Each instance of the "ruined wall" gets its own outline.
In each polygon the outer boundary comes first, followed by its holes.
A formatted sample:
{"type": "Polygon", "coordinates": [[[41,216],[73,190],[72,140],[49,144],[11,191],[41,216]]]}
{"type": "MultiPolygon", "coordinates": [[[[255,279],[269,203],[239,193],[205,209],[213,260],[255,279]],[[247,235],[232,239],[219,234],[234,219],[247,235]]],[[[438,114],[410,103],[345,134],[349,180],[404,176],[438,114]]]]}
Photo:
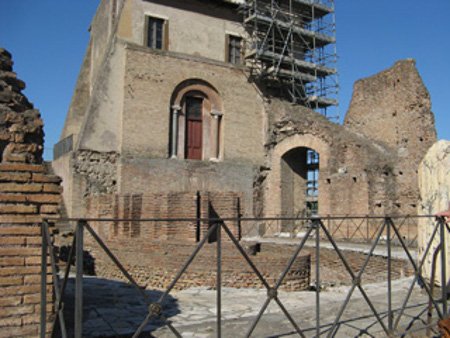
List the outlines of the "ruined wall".
{"type": "MultiPolygon", "coordinates": [[[[419,170],[419,175],[420,203],[418,207],[418,213],[421,215],[433,215],[439,212],[449,209],[450,205],[450,141],[441,140],[433,145],[429,150],[420,165],[419,170]]],[[[436,223],[434,217],[429,218],[424,218],[420,219],[418,227],[418,239],[419,257],[422,257],[425,250],[430,239],[436,223]]],[[[430,253],[426,259],[423,268],[424,276],[430,278],[432,266],[432,255],[439,243],[440,239],[440,232],[439,230],[431,247],[430,253]]],[[[437,261],[436,279],[439,284],[441,284],[440,254],[437,261]]],[[[450,235],[446,231],[447,259],[447,263],[450,252],[450,235]]],[[[447,272],[450,271],[450,263],[447,266],[447,272]]]]}
{"type": "MultiPolygon", "coordinates": [[[[21,92],[25,85],[12,70],[12,56],[5,50],[0,48],[0,134],[2,138],[0,151],[2,155],[0,163],[0,288],[0,336],[5,337],[13,337],[38,336],[40,324],[41,252],[41,223],[44,218],[54,218],[58,216],[61,196],[60,178],[47,173],[46,168],[42,163],[43,135],[43,123],[38,112],[21,92]]],[[[47,276],[48,300],[47,314],[50,322],[52,311],[50,268],[47,276]]]]}
{"type": "MultiPolygon", "coordinates": [[[[90,195],[85,200],[86,218],[121,219],[130,219],[130,221],[98,222],[92,224],[101,232],[102,238],[108,239],[122,238],[126,240],[130,239],[153,240],[177,240],[189,242],[195,242],[205,236],[211,224],[207,222],[196,222],[196,218],[238,218],[242,207],[241,195],[231,192],[177,192],[167,193],[122,195],[114,194],[90,195]],[[161,219],[158,221],[148,221],[144,219],[161,219]],[[164,219],[180,219],[173,222],[164,219]]],[[[236,219],[225,222],[235,236],[240,239],[240,224],[236,219]]]]}
{"type": "Polygon", "coordinates": [[[73,164],[74,173],[83,176],[86,181],[84,195],[85,196],[100,194],[108,194],[117,192],[117,170],[119,155],[115,152],[101,152],[86,150],[80,150],[72,154],[74,155],[73,164]]]}
{"type": "Polygon", "coordinates": [[[393,202],[393,211],[403,214],[414,214],[417,209],[417,202],[419,195],[417,184],[417,168],[429,148],[436,140],[436,135],[430,97],[415,66],[415,60],[399,60],[394,66],[371,77],[360,80],[355,83],[353,95],[349,110],[345,118],[344,125],[351,130],[385,146],[390,150],[395,158],[395,165],[389,175],[393,175],[395,179],[396,198],[393,202]]]}
{"type": "Polygon", "coordinates": [[[428,148],[436,138],[434,122],[429,95],[420,78],[413,61],[405,60],[397,63],[394,67],[369,78],[356,82],[351,107],[346,117],[344,127],[332,123],[306,108],[294,107],[275,99],[265,107],[269,114],[269,130],[266,146],[268,152],[266,167],[262,170],[257,189],[259,196],[265,195],[263,205],[258,210],[265,209],[264,215],[279,214],[282,209],[280,203],[288,204],[293,201],[283,201],[282,183],[284,179],[280,159],[291,150],[301,147],[311,148],[320,154],[319,201],[319,215],[356,215],[415,214],[418,200],[417,167],[428,148]]]}
{"type": "Polygon", "coordinates": [[[0,49],[0,154],[2,162],[38,163],[42,162],[43,144],[43,124],[38,110],[34,109],[32,105],[21,92],[25,87],[25,83],[18,78],[12,69],[12,64],[11,56],[5,49],[0,49]]]}
{"type": "MultiPolygon", "coordinates": [[[[141,241],[137,240],[132,243],[118,243],[117,241],[108,243],[112,250],[117,253],[118,258],[137,281],[151,289],[165,290],[174,279],[183,264],[195,248],[194,244],[167,241],[163,242],[155,241],[141,241]],[[132,245],[140,248],[139,253],[131,248],[132,245]]],[[[222,242],[222,286],[237,288],[263,288],[262,284],[251,268],[244,260],[238,250],[232,243],[222,242]]],[[[216,243],[206,243],[197,255],[191,265],[176,284],[174,289],[184,289],[192,287],[215,287],[216,283],[216,243]]],[[[262,251],[251,258],[270,285],[274,285],[292,255],[292,248],[283,251],[280,247],[263,244],[262,251]]],[[[311,256],[305,254],[297,258],[282,284],[281,289],[289,291],[298,291],[308,289],[310,284],[310,274],[311,256]]],[[[124,280],[123,276],[104,254],[96,256],[96,271],[97,275],[115,279],[124,280]]],[[[226,238],[226,234],[222,232],[222,238],[226,238]]]]}
{"type": "Polygon", "coordinates": [[[306,108],[292,106],[283,102],[274,100],[266,108],[270,112],[272,128],[269,133],[266,145],[268,150],[267,166],[263,173],[266,177],[261,184],[264,196],[264,215],[270,216],[279,214],[282,209],[280,205],[282,198],[281,184],[282,176],[280,163],[282,156],[293,149],[304,147],[318,151],[320,158],[319,189],[319,215],[354,215],[383,214],[389,210],[391,200],[395,198],[394,192],[389,189],[393,185],[389,175],[393,165],[390,152],[361,136],[351,132],[329,121],[324,117],[306,108]]]}

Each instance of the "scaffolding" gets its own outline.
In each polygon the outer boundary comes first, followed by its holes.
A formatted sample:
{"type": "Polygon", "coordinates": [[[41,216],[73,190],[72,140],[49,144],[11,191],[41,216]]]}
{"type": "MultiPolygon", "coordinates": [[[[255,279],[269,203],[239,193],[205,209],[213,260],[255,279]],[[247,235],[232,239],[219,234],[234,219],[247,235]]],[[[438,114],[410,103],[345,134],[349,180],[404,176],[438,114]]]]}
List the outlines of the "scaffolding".
{"type": "Polygon", "coordinates": [[[334,0],[245,0],[242,8],[244,15],[244,25],[248,34],[245,49],[246,62],[250,70],[250,78],[257,83],[262,84],[272,92],[286,97],[296,104],[307,106],[320,112],[330,119],[339,119],[338,113],[330,114],[328,107],[337,106],[338,82],[336,66],[337,61],[335,31],[334,0]]]}

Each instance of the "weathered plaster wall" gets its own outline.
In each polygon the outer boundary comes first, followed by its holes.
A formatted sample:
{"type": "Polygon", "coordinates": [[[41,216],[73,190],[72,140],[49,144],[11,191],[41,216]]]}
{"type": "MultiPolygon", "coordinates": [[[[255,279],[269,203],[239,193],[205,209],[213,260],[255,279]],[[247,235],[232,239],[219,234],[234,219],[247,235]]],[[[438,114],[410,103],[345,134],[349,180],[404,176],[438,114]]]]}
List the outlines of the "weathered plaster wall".
{"type": "Polygon", "coordinates": [[[83,62],[78,77],[71,103],[67,113],[63,129],[61,133],[60,140],[61,140],[71,135],[75,135],[75,143],[80,132],[81,125],[85,115],[87,107],[91,98],[90,94],[91,88],[91,52],[92,44],[90,42],[84,57],[83,62]]]}
{"type": "Polygon", "coordinates": [[[95,79],[97,72],[101,70],[101,65],[106,54],[107,54],[111,36],[113,26],[112,23],[113,6],[114,0],[108,1],[101,1],[97,10],[96,14],[91,22],[90,31],[91,40],[90,43],[92,47],[91,50],[91,78],[95,79]]]}
{"type": "Polygon", "coordinates": [[[121,135],[121,126],[123,106],[124,90],[124,80],[125,76],[124,72],[125,54],[123,44],[117,43],[109,50],[103,66],[99,72],[89,105],[86,106],[87,111],[80,129],[79,144],[79,148],[93,150],[103,152],[117,151],[120,149],[121,135]]]}
{"type": "MultiPolygon", "coordinates": [[[[420,203],[418,207],[418,213],[422,215],[433,215],[439,212],[449,209],[450,205],[450,141],[441,140],[433,145],[429,150],[420,165],[419,170],[419,175],[420,203]]],[[[418,237],[419,257],[423,257],[424,252],[430,239],[436,224],[434,217],[429,218],[424,218],[420,219],[418,227],[418,237]]],[[[430,250],[430,254],[426,257],[423,269],[424,276],[430,278],[432,267],[432,256],[440,242],[440,232],[439,229],[430,250]]],[[[441,285],[441,273],[440,254],[437,259],[436,281],[441,285]]],[[[446,230],[446,243],[447,247],[446,251],[447,259],[447,263],[450,253],[450,235],[446,230]]],[[[450,263],[448,263],[446,268],[448,273],[450,270],[450,263]]]]}
{"type": "Polygon", "coordinates": [[[226,61],[226,34],[241,35],[243,36],[245,32],[242,26],[242,18],[233,7],[200,1],[166,0],[153,1],[129,0],[126,6],[124,15],[121,19],[121,29],[118,33],[120,37],[139,45],[144,45],[145,19],[146,15],[157,17],[168,20],[169,45],[167,50],[191,55],[204,57],[220,61],[226,61]]]}

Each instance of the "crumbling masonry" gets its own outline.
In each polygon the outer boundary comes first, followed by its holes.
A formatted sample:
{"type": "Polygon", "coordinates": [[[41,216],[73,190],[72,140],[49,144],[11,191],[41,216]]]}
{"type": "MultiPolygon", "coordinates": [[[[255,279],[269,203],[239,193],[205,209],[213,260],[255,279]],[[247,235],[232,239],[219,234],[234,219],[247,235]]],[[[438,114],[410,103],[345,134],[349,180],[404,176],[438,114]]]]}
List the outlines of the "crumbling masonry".
{"type": "MultiPolygon", "coordinates": [[[[41,223],[44,218],[59,216],[59,205],[61,198],[60,178],[47,173],[47,169],[42,162],[43,136],[43,123],[39,113],[21,92],[25,87],[25,83],[17,78],[12,68],[13,64],[10,53],[0,47],[0,157],[0,325],[0,337],[38,337],[40,327],[41,255],[41,223]]],[[[52,308],[50,304],[44,311],[51,321],[52,308]]],[[[49,274],[46,281],[50,296],[51,279],[49,274]]],[[[47,300],[51,305],[51,296],[47,300]]]]}
{"type": "MultiPolygon", "coordinates": [[[[437,140],[429,95],[412,60],[399,61],[389,69],[356,83],[351,104],[343,125],[336,124],[307,107],[296,105],[260,82],[252,82],[245,62],[248,50],[239,50],[243,58],[229,58],[230,49],[237,51],[239,38],[246,40],[249,33],[236,4],[244,1],[163,1],[122,0],[118,1],[102,1],[90,28],[91,38],[53,162],[54,171],[63,178],[65,207],[68,215],[76,217],[122,216],[131,214],[137,218],[189,216],[195,218],[200,210],[221,210],[219,217],[258,216],[301,216],[317,212],[321,215],[361,215],[416,214],[418,201],[417,168],[426,151],[437,140]],[[312,151],[319,153],[319,163],[309,164],[307,158],[312,151]],[[314,178],[309,178],[312,166],[316,169],[314,178]]],[[[161,228],[152,238],[198,240],[198,225],[176,229],[161,228]]],[[[321,4],[324,16],[333,9],[321,4]]],[[[262,226],[253,235],[264,233],[266,227],[262,226]]],[[[237,232],[247,233],[251,229],[233,229],[237,232]]],[[[128,231],[130,237],[137,233],[128,231]]]]}

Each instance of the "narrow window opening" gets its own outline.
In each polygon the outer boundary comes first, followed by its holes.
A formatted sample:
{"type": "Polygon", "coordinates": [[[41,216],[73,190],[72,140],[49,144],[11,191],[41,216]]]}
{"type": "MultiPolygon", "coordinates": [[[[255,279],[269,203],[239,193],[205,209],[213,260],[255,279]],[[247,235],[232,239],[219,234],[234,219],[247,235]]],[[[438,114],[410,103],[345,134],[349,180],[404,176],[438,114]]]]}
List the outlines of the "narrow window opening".
{"type": "Polygon", "coordinates": [[[228,36],[228,52],[227,61],[232,64],[238,65],[242,64],[242,38],[237,36],[229,35],[228,36]]]}
{"type": "Polygon", "coordinates": [[[147,47],[151,48],[156,49],[162,50],[164,45],[164,30],[165,20],[158,18],[148,17],[147,30],[147,47]]]}

